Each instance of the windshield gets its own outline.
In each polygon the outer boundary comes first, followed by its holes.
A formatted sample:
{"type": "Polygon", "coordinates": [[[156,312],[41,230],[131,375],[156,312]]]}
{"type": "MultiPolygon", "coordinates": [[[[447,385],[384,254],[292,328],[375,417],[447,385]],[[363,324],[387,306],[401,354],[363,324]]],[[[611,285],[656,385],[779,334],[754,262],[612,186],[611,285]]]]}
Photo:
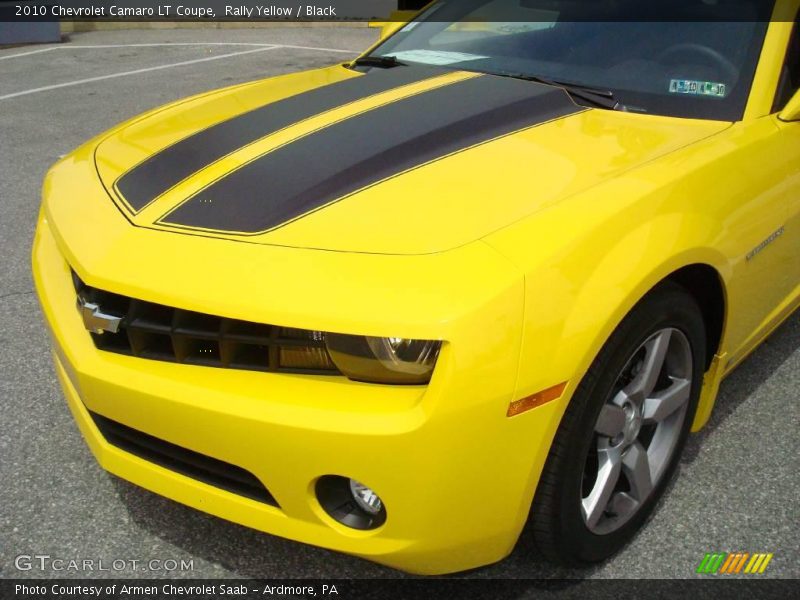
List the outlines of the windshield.
{"type": "MultiPolygon", "coordinates": [[[[575,0],[444,0],[436,3],[376,48],[370,56],[394,57],[402,63],[430,65],[502,75],[535,77],[611,92],[626,111],[673,116],[734,121],[742,118],[774,2],[759,0],[669,0],[669,20],[653,16],[654,0],[620,0],[600,3],[575,0]],[[645,4],[651,11],[639,21],[635,20],[645,4]]],[[[576,102],[584,103],[580,96],[573,95],[576,102]]]]}

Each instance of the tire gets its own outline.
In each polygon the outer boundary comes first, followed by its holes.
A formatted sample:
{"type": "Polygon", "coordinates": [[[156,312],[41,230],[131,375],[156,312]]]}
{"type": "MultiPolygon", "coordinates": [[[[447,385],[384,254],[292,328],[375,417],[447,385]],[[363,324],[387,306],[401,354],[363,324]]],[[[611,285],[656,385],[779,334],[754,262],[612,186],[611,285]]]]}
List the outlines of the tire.
{"type": "Polygon", "coordinates": [[[692,296],[679,285],[665,281],[638,303],[615,330],[580,383],[560,423],[538,485],[529,519],[535,544],[544,556],[554,562],[571,566],[583,566],[601,561],[617,552],[633,537],[650,515],[674,473],[686,440],[701,390],[706,352],[706,334],[701,311],[692,296]]]}

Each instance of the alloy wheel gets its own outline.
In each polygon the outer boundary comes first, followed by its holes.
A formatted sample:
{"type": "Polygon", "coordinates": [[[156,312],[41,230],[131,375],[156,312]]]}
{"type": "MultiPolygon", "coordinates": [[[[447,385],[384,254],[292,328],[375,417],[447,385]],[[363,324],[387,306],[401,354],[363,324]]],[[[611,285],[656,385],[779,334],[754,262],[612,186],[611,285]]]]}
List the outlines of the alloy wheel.
{"type": "Polygon", "coordinates": [[[646,339],[628,359],[598,417],[584,467],[581,491],[581,511],[586,527],[595,534],[604,535],[619,529],[637,513],[649,498],[666,471],[681,435],[691,395],[693,358],[691,346],[686,336],[678,329],[665,327],[646,339]]]}

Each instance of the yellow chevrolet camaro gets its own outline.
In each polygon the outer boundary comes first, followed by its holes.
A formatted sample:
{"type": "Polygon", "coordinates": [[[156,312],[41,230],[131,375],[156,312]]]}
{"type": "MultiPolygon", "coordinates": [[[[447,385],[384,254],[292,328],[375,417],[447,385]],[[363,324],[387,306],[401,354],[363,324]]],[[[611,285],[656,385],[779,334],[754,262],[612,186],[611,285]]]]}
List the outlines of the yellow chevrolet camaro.
{"type": "Polygon", "coordinates": [[[454,572],[498,561],[511,552],[525,523],[544,556],[571,565],[600,561],[621,548],[647,519],[674,472],[689,431],[700,429],[709,418],[721,380],[800,305],[800,32],[795,26],[800,0],[671,3],[671,19],[635,19],[643,2],[622,0],[599,14],[596,4],[554,0],[435,2],[409,23],[389,25],[380,43],[353,62],[209,92],[151,111],[95,138],[55,164],[46,179],[32,259],[36,285],[52,336],[57,375],[82,434],[103,468],[160,495],[258,530],[352,554],[418,574],[454,572]]]}

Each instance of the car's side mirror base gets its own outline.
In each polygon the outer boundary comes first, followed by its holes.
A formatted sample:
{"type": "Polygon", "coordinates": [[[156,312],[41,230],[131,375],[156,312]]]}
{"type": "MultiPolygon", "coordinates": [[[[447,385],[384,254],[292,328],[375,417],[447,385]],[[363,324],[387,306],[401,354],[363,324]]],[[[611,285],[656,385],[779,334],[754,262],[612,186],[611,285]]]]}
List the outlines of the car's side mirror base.
{"type": "Polygon", "coordinates": [[[800,121],[800,90],[791,99],[780,113],[779,112],[778,118],[783,121],[791,122],[796,121],[800,121]]]}

